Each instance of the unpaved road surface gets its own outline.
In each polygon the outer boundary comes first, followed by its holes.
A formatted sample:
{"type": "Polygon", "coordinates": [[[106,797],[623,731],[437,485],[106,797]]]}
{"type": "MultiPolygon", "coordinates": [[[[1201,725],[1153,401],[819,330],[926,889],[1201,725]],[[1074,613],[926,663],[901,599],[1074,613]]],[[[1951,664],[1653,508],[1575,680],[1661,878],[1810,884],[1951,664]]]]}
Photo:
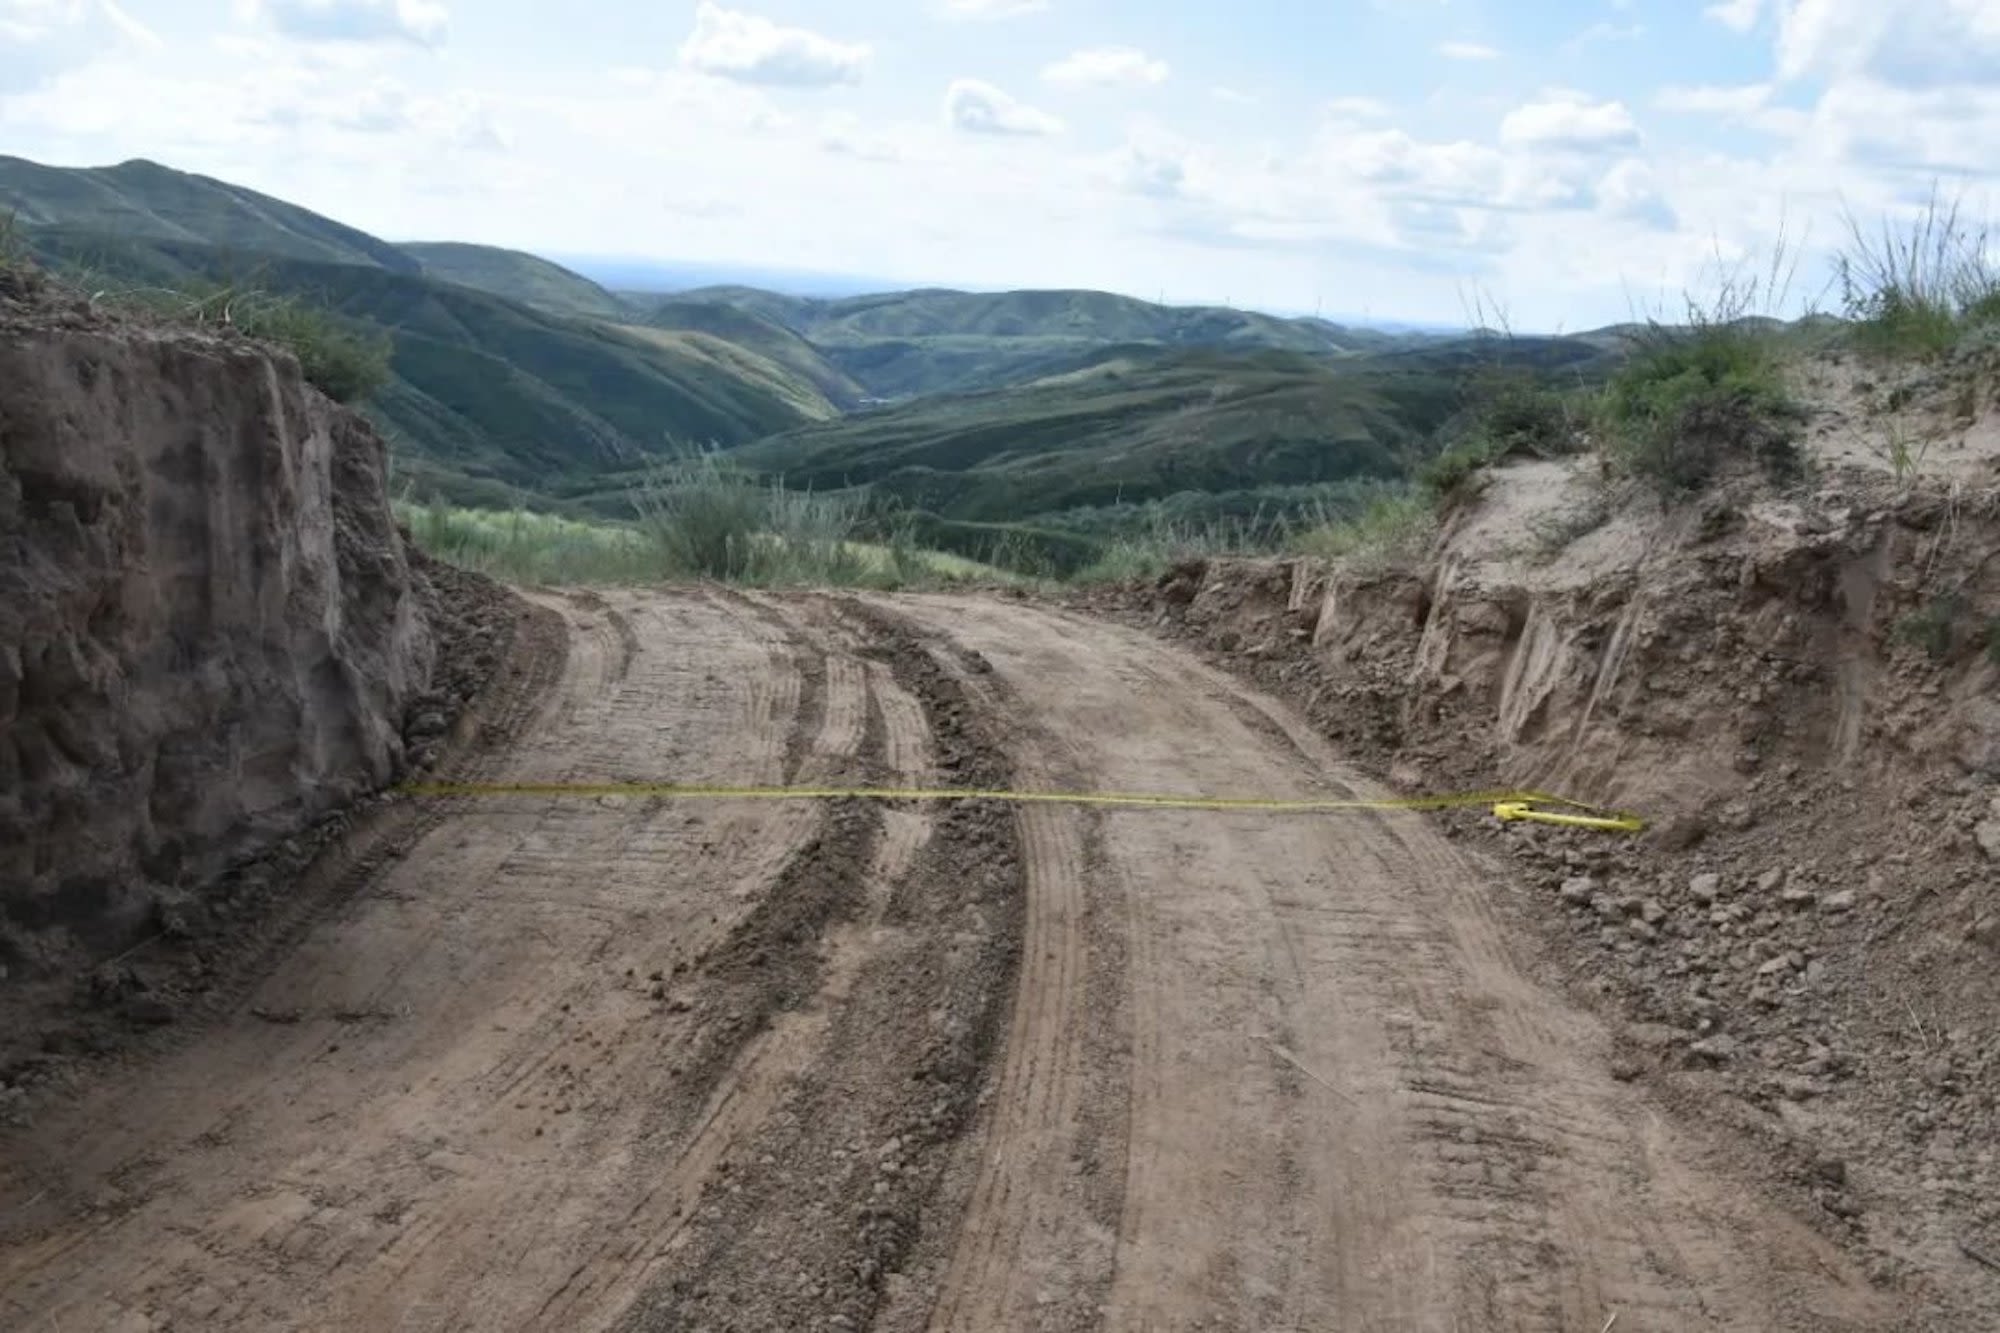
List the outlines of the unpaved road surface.
{"type": "MultiPolygon", "coordinates": [[[[268,959],[236,1007],[101,1075],[0,1142],[0,1326],[9,1329],[930,1329],[1489,1330],[1876,1329],[1898,1321],[1841,1250],[1722,1168],[1722,1159],[1608,1074],[1606,1033],[1518,972],[1495,904],[1514,889],[1413,815],[1302,816],[1035,806],[490,797],[411,802],[397,853],[348,877],[268,959]]],[[[454,776],[485,781],[849,783],[1289,796],[1373,793],[1284,708],[1146,636],[1016,601],[967,597],[782,597],[690,590],[543,597],[566,624],[567,649],[505,748],[465,762],[454,776]]]]}

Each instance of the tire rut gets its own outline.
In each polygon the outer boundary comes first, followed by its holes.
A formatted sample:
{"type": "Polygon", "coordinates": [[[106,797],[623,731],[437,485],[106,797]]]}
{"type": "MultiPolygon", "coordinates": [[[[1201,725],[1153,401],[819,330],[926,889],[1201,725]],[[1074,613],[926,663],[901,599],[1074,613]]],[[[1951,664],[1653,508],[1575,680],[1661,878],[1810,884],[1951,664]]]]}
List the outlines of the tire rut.
{"type": "MultiPolygon", "coordinates": [[[[1007,1006],[1019,936],[1020,854],[1007,809],[974,801],[946,807],[902,880],[883,901],[870,952],[858,965],[846,1001],[830,1015],[818,1058],[794,1079],[782,1103],[703,1193],[692,1224],[622,1328],[788,1327],[807,1316],[820,1325],[865,1327],[875,1316],[927,1226],[960,1136],[970,1122],[1007,1006]]],[[[985,718],[953,679],[897,623],[843,606],[840,614],[859,625],[896,682],[923,709],[941,779],[957,786],[1004,786],[1011,777],[985,718]]]]}

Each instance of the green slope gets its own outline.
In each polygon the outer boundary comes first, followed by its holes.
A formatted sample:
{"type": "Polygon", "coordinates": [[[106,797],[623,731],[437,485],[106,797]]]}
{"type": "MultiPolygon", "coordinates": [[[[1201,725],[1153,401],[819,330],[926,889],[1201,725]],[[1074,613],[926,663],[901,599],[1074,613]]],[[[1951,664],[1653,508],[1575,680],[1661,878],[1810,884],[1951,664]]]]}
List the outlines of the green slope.
{"type": "Polygon", "coordinates": [[[784,370],[741,348],[681,348],[633,330],[524,305],[453,283],[354,265],[265,258],[246,268],[235,255],[192,243],[131,240],[68,230],[28,229],[26,238],[53,267],[88,264],[96,285],[184,286],[206,280],[234,282],[309,299],[353,320],[382,328],[392,335],[394,380],[368,407],[398,442],[399,464],[457,497],[491,499],[494,485],[541,493],[690,441],[732,446],[835,414],[834,406],[784,370]]]}
{"type": "Polygon", "coordinates": [[[786,327],[811,342],[873,397],[891,399],[992,388],[1029,379],[1099,348],[1138,343],[1170,347],[1269,349],[1330,356],[1352,355],[1397,344],[1389,335],[1348,330],[1322,320],[1295,320],[1217,307],[1169,307],[1103,292],[1064,290],[976,293],[931,289],[829,300],[790,297],[746,287],[722,286],[682,293],[678,299],[731,305],[786,327]]]}
{"type": "Polygon", "coordinates": [[[224,182],[183,173],[141,159],[105,168],[69,169],[47,167],[18,158],[0,157],[0,212],[11,212],[23,228],[54,227],[97,232],[126,239],[199,243],[227,252],[376,267],[414,275],[420,264],[393,245],[299,207],[224,182]]]}
{"type": "Polygon", "coordinates": [[[559,265],[527,253],[482,245],[445,242],[441,243],[404,243],[399,249],[420,262],[424,275],[462,285],[527,304],[571,314],[621,320],[631,315],[624,303],[596,283],[559,265]]]}
{"type": "Polygon", "coordinates": [[[851,408],[868,396],[863,387],[826,357],[819,349],[784,325],[747,309],[719,302],[654,297],[649,300],[642,319],[646,327],[657,330],[704,335],[748,349],[814,387],[818,394],[842,408],[851,408]]]}
{"type": "Polygon", "coordinates": [[[869,485],[913,506],[957,520],[1007,520],[1158,499],[1189,491],[1218,493],[1402,475],[1409,456],[1460,403],[1453,380],[1422,370],[1380,370],[1281,351],[1167,350],[1140,345],[1103,355],[1090,365],[1009,390],[930,399],[785,433],[735,452],[743,463],[798,484],[830,488],[869,485]]]}

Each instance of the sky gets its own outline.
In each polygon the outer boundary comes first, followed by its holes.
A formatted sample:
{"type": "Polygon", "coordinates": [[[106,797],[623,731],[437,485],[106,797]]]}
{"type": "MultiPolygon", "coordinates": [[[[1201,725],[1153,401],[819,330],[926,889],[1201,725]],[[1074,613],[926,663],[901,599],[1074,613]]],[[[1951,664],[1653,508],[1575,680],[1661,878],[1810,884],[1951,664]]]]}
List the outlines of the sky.
{"type": "Polygon", "coordinates": [[[1778,271],[1757,299],[1778,313],[1831,304],[1827,268],[1852,218],[1872,227],[1908,217],[1939,189],[1981,217],[2000,156],[2000,0],[1278,0],[340,0],[0,0],[0,152],[71,167],[146,157],[280,196],[393,240],[466,240],[539,251],[851,274],[898,284],[1099,288],[1155,299],[1378,319],[1573,330],[1653,314],[1778,271]]]}

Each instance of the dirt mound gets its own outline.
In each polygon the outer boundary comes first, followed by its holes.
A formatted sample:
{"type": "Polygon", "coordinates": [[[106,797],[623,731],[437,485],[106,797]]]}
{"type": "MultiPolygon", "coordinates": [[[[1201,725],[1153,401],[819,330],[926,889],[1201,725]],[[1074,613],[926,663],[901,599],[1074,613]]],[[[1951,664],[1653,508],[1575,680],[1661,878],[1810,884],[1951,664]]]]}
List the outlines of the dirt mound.
{"type": "Polygon", "coordinates": [[[294,359],[245,340],[121,321],[17,271],[0,291],[0,584],[0,988],[11,1007],[40,986],[62,987],[75,968],[155,935],[201,934],[210,915],[207,891],[221,873],[393,777],[405,760],[405,721],[421,742],[440,736],[482,657],[479,643],[429,697],[436,639],[424,605],[463,618],[482,606],[445,571],[414,577],[389,510],[384,442],[365,422],[305,387],[294,359]]]}
{"type": "Polygon", "coordinates": [[[1498,473],[1485,496],[1453,517],[1422,567],[1363,575],[1312,562],[1192,563],[1117,601],[1126,615],[1204,644],[1229,665],[1301,703],[1319,729],[1412,793],[1527,785],[1645,812],[1654,829],[1634,842],[1459,816],[1460,827],[1524,857],[1543,889],[1517,907],[1548,943],[1548,965],[1585,989],[1619,997],[1629,1018],[1619,1068],[1695,1114],[1745,1133],[1813,1210],[1873,1254],[1879,1281],[1897,1278],[1931,1310],[1991,1319],[2000,1296],[1976,1255],[2000,1254],[2000,1034],[2000,900],[1993,891],[2000,827],[2000,502],[1993,493],[1851,470],[1783,494],[1746,483],[1671,511],[1634,494],[1567,526],[1581,490],[1565,466],[1536,463],[1498,473]]]}

